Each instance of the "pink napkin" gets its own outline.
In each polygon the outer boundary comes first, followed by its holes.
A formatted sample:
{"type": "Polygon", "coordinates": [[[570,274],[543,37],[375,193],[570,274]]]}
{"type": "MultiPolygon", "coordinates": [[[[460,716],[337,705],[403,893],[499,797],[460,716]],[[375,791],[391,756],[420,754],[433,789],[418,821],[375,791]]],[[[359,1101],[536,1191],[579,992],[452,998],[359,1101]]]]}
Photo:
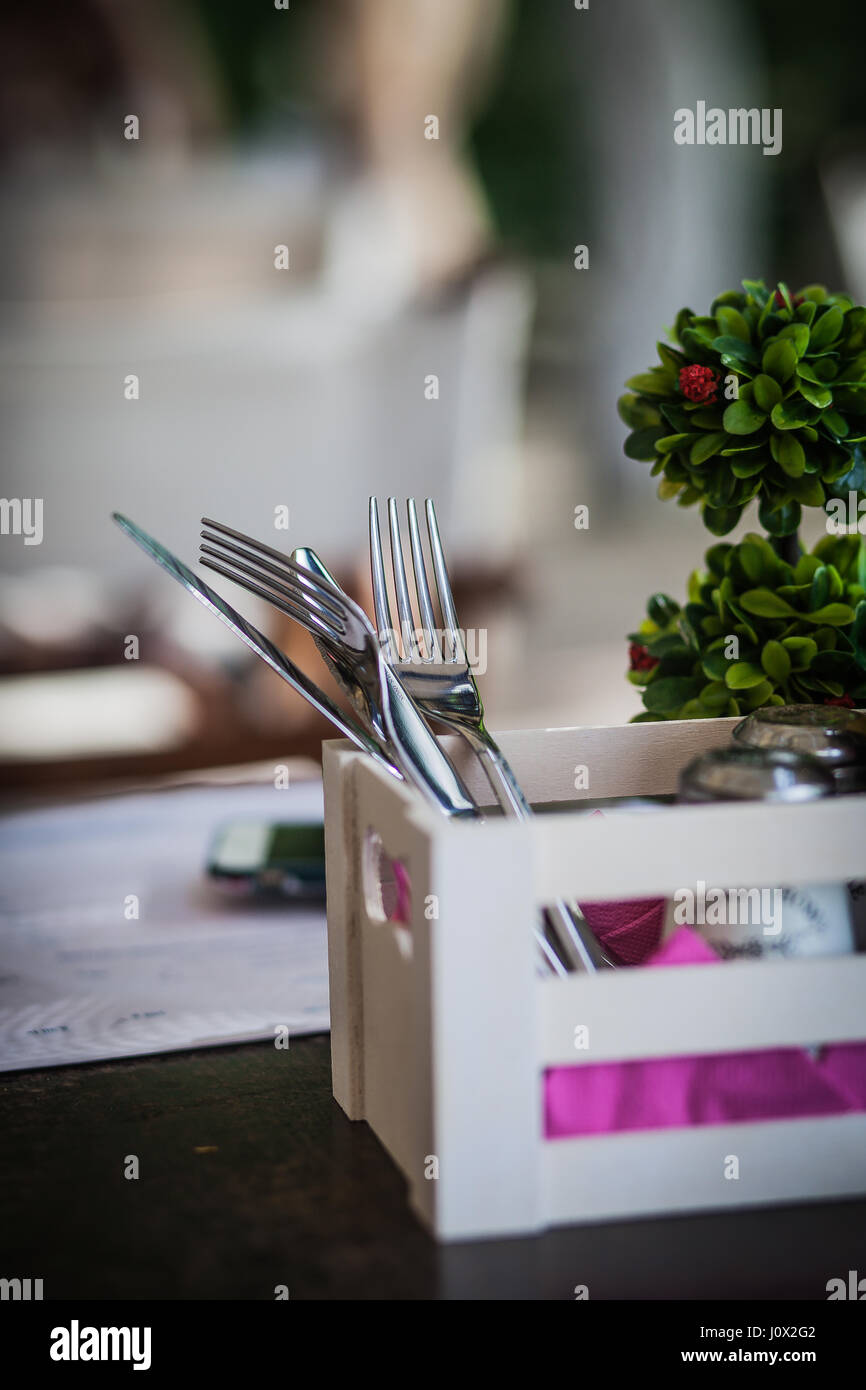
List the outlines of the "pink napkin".
{"type": "MultiPolygon", "coordinates": [[[[691,1057],[594,1064],[548,1069],[544,1081],[545,1133],[547,1138],[647,1129],[811,1116],[866,1110],[866,1043],[826,1046],[815,1060],[801,1049],[791,1048],[691,1057]]],[[[683,926],[647,961],[648,966],[722,962],[697,934],[683,926]]]]}
{"type": "Polygon", "coordinates": [[[641,900],[582,903],[579,904],[589,926],[617,964],[629,966],[643,964],[656,949],[661,941],[666,905],[664,899],[643,899],[641,900]]]}
{"type": "MultiPolygon", "coordinates": [[[[589,926],[617,964],[630,966],[644,963],[660,944],[665,914],[665,899],[652,898],[639,900],[580,903],[580,907],[589,926]]],[[[592,816],[604,816],[603,812],[596,808],[592,816]]]]}

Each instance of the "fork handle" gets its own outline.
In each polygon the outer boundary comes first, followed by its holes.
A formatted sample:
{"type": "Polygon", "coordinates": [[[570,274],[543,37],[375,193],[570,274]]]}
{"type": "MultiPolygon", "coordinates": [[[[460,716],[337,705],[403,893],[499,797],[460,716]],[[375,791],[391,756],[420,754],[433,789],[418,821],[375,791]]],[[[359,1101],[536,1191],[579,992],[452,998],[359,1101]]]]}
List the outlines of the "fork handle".
{"type": "Polygon", "coordinates": [[[531,818],[534,814],[520,786],[510,765],[493,739],[484,728],[480,730],[475,726],[461,727],[461,731],[478,758],[501,807],[505,814],[523,820],[531,818]]]}
{"type": "MultiPolygon", "coordinates": [[[[460,729],[477,755],[504,814],[523,820],[532,818],[534,813],[521,788],[510,765],[494,740],[483,727],[472,726],[460,729]]],[[[601,968],[614,966],[575,903],[571,906],[563,900],[558,900],[545,909],[545,915],[557,941],[564,946],[575,969],[593,973],[601,968]]]]}

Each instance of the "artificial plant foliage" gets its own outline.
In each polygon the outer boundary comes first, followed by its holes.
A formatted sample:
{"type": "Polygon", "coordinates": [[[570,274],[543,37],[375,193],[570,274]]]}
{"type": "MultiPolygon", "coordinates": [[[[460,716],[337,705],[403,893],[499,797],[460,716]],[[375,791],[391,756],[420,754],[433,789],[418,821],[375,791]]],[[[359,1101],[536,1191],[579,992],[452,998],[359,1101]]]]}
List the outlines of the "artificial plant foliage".
{"type": "Polygon", "coordinates": [[[625,442],[626,455],[652,464],[661,499],[676,497],[681,506],[699,504],[705,527],[716,536],[728,535],[753,500],[767,537],[751,532],[738,544],[719,542],[706,553],[706,571],[692,573],[684,607],[662,594],[650,598],[646,622],[631,636],[629,680],[643,688],[644,720],[740,715],[767,704],[832,703],[866,706],[866,543],[859,534],[829,534],[803,555],[797,534],[804,506],[825,508],[830,499],[859,500],[866,491],[866,307],[816,284],[792,294],[785,283],[769,290],[762,281],[744,280],[742,290],[720,294],[703,317],[686,308],[677,315],[670,344],[658,343],[659,364],[629,380],[618,411],[631,432],[625,442]]]}
{"type": "Polygon", "coordinates": [[[688,583],[688,602],[682,607],[662,593],[649,599],[646,619],[631,637],[629,680],[643,688],[644,711],[637,720],[682,719],[745,714],[762,705],[802,703],[866,704],[866,550],[858,535],[827,536],[793,565],[782,559],[766,537],[750,533],[739,544],[717,543],[705,553],[706,570],[693,572],[688,583]]]}
{"type": "Polygon", "coordinates": [[[850,297],[812,284],[793,294],[784,283],[769,291],[762,281],[746,280],[741,291],[727,291],[716,298],[705,316],[684,307],[676,317],[671,344],[658,343],[659,364],[628,380],[618,411],[631,432],[624,443],[627,456],[652,464],[652,475],[660,475],[659,496],[686,506],[700,504],[705,525],[715,535],[722,536],[734,529],[748,503],[757,501],[760,525],[774,537],[792,536],[798,530],[803,506],[823,506],[828,498],[866,493],[866,307],[855,305],[850,297]]]}

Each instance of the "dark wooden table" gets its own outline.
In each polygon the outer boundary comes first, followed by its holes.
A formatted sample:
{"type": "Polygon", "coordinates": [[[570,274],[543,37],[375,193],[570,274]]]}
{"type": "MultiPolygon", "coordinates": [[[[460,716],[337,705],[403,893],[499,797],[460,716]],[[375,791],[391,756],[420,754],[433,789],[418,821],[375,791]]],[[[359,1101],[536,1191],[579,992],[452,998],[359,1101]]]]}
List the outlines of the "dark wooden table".
{"type": "Polygon", "coordinates": [[[43,1278],[45,1299],[267,1299],[285,1284],[292,1299],[573,1298],[575,1285],[588,1285],[590,1299],[826,1299],[826,1280],[856,1268],[866,1275],[866,1202],[850,1202],[612,1224],[550,1232],[537,1238],[437,1248],[408,1211],[402,1178],[367,1127],[350,1123],[331,1097],[328,1037],[294,1040],[288,1052],[260,1044],[0,1076],[0,1276],[43,1278]],[[123,1177],[128,1155],[139,1158],[139,1179],[123,1177]]]}

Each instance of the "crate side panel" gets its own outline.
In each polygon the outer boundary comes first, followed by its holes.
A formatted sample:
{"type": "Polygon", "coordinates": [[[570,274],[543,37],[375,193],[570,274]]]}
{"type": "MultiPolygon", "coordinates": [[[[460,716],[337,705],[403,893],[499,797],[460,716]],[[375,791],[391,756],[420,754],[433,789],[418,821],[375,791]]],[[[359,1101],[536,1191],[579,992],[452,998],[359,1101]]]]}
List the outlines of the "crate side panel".
{"type": "Polygon", "coordinates": [[[663,807],[655,812],[624,812],[599,816],[576,812],[535,817],[524,829],[534,842],[537,902],[563,897],[595,901],[674,895],[677,890],[704,886],[744,888],[815,882],[839,882],[866,876],[866,795],[826,799],[812,804],[733,803],[663,807]]]}
{"type": "Polygon", "coordinates": [[[615,1060],[708,1054],[866,1040],[866,955],[792,960],[775,963],[756,961],[624,970],[538,981],[540,1028],[539,1062],[541,1066],[570,1066],[615,1060]],[[588,1028],[588,1047],[575,1048],[576,1027],[588,1028]]]}
{"type": "Polygon", "coordinates": [[[557,1225],[668,1213],[857,1196],[866,1191],[866,1115],[844,1115],[811,1119],[659,1131],[554,1141],[544,1145],[543,1207],[546,1224],[557,1225]]]}
{"type": "Polygon", "coordinates": [[[466,833],[441,838],[435,847],[433,880],[440,916],[430,924],[435,1143],[440,1162],[436,1210],[436,1232],[444,1238],[535,1230],[538,1204],[537,1137],[540,1131],[541,1094],[538,1082],[535,955],[530,865],[521,825],[509,822],[495,840],[484,833],[484,827],[468,827],[466,833]]]}
{"type": "Polygon", "coordinates": [[[361,755],[347,751],[350,746],[344,741],[328,741],[323,746],[327,919],[332,1085],[334,1097],[351,1120],[364,1118],[363,1075],[363,1018],[359,902],[355,864],[357,852],[355,769],[361,755]]]}

